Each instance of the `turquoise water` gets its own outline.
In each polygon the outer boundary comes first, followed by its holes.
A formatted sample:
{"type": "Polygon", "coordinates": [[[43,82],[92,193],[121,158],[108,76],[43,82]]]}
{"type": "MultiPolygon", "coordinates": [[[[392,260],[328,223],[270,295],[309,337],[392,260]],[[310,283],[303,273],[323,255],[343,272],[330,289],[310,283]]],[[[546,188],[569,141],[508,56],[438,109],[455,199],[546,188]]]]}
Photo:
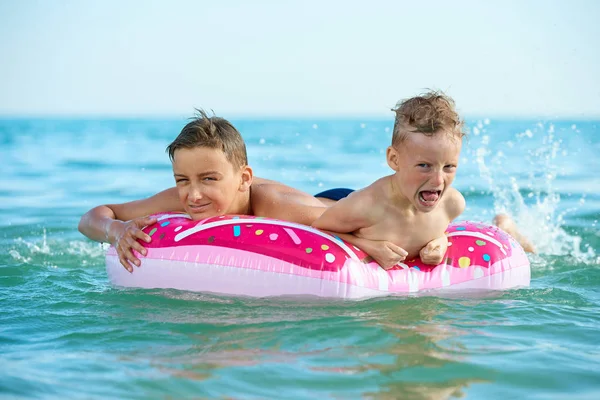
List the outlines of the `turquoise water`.
{"type": "MultiPolygon", "coordinates": [[[[600,290],[600,180],[597,172],[600,168],[600,121],[468,120],[469,132],[455,186],[466,195],[467,209],[461,218],[490,221],[496,211],[509,211],[538,246],[540,254],[532,256],[532,287],[502,292],[446,297],[422,296],[349,301],[234,298],[172,290],[127,290],[112,288],[106,278],[102,247],[77,233],[78,217],[94,205],[146,197],[173,184],[165,148],[186,120],[3,119],[0,125],[0,398],[168,399],[178,398],[307,398],[442,399],[458,397],[481,399],[532,398],[600,398],[600,290]]],[[[257,175],[278,180],[312,193],[336,186],[362,187],[388,172],[383,155],[391,137],[391,120],[232,120],[247,140],[250,160],[257,175]]]]}

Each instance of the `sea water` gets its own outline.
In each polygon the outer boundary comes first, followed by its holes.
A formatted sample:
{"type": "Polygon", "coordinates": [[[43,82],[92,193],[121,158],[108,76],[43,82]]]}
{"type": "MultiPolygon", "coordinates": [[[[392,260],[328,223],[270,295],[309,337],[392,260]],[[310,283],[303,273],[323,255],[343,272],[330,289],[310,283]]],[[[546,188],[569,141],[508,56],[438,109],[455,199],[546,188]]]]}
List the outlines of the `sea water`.
{"type": "MultiPolygon", "coordinates": [[[[444,399],[464,396],[477,399],[600,398],[600,177],[600,121],[470,118],[455,186],[466,196],[467,208],[460,218],[490,222],[497,211],[511,214],[540,251],[531,257],[532,287],[477,295],[388,297],[361,301],[229,297],[173,290],[113,289],[106,278],[104,248],[76,231],[80,216],[95,205],[128,201],[149,196],[174,184],[165,148],[179,132],[186,119],[5,119],[0,120],[0,398],[170,399],[201,398],[298,398],[444,399]]],[[[250,161],[256,175],[274,179],[311,193],[334,187],[359,188],[390,172],[384,156],[392,135],[392,119],[254,119],[231,119],[246,139],[250,161]]]]}

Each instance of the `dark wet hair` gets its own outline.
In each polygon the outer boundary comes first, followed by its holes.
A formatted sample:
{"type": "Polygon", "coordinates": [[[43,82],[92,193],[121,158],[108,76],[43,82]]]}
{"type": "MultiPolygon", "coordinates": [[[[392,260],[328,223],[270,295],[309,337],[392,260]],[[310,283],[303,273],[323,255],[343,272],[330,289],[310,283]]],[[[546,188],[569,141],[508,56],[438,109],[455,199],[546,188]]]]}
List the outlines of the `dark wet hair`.
{"type": "Polygon", "coordinates": [[[173,161],[176,150],[183,148],[190,149],[198,147],[204,147],[222,150],[225,155],[227,160],[235,167],[241,167],[248,164],[246,148],[244,140],[238,130],[226,119],[215,116],[209,117],[205,111],[201,109],[197,109],[197,114],[182,130],[172,143],[167,146],[166,150],[172,162],[173,161]]]}

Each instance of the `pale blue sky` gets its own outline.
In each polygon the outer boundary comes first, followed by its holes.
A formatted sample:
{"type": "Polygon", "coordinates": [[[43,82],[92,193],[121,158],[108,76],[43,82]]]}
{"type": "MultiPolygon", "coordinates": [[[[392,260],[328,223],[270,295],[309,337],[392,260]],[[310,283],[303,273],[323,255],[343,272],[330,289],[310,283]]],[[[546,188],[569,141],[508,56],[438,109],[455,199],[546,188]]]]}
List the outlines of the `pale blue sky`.
{"type": "Polygon", "coordinates": [[[582,117],[600,116],[600,1],[422,1],[208,1],[0,0],[0,115],[190,115],[194,107],[213,108],[218,115],[305,116],[335,115],[386,116],[396,101],[417,94],[425,88],[443,89],[456,99],[459,110],[468,116],[559,116],[582,117]]]}

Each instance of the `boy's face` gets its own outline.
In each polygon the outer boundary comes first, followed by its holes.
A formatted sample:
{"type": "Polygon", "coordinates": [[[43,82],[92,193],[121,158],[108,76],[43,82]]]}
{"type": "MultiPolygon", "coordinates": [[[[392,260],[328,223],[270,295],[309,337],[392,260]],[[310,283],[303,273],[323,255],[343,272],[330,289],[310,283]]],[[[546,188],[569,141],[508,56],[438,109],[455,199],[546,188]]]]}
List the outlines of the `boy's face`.
{"type": "Polygon", "coordinates": [[[248,191],[252,180],[252,170],[247,166],[236,168],[228,161],[224,153],[219,149],[203,147],[196,147],[191,149],[181,148],[174,152],[172,167],[180,200],[186,212],[195,220],[226,214],[238,214],[247,212],[247,202],[244,208],[242,193],[248,191]]]}
{"type": "Polygon", "coordinates": [[[439,203],[445,191],[453,183],[458,165],[460,152],[462,144],[462,139],[445,132],[440,132],[431,137],[417,132],[411,134],[401,143],[397,147],[392,146],[388,147],[387,156],[388,164],[396,171],[394,178],[396,188],[418,211],[425,212],[432,211],[439,203]]]}

